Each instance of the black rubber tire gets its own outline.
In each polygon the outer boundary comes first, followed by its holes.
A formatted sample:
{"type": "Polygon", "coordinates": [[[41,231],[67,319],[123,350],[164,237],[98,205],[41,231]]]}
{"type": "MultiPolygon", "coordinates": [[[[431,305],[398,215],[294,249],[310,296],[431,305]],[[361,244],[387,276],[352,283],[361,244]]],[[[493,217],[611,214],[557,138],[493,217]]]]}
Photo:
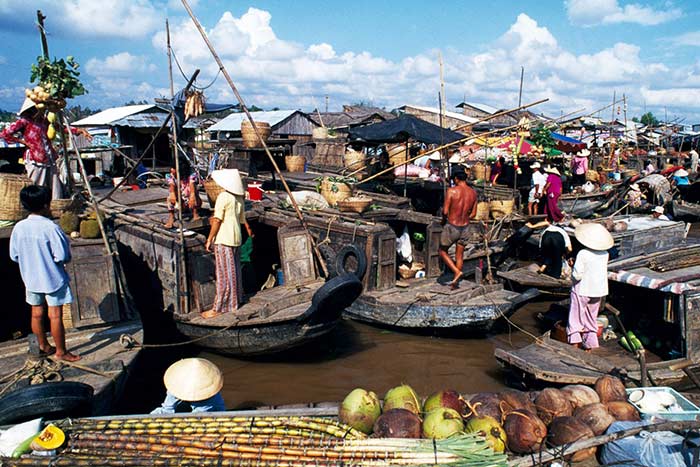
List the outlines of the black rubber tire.
{"type": "Polygon", "coordinates": [[[55,382],[33,385],[13,391],[0,399],[0,425],[19,423],[39,417],[47,419],[55,419],[69,416],[74,417],[89,416],[92,410],[93,388],[86,384],[78,382],[55,382]]]}
{"type": "Polygon", "coordinates": [[[365,253],[352,243],[341,248],[336,255],[335,262],[335,269],[337,274],[341,275],[345,273],[355,275],[360,280],[362,280],[367,270],[367,259],[365,253]],[[355,271],[347,270],[345,263],[350,256],[355,256],[357,263],[357,268],[355,271]]]}
{"type": "Polygon", "coordinates": [[[342,274],[329,280],[314,293],[309,313],[314,315],[311,319],[312,322],[317,322],[339,318],[342,311],[353,303],[361,294],[363,290],[363,286],[359,279],[353,274],[342,274]]]}

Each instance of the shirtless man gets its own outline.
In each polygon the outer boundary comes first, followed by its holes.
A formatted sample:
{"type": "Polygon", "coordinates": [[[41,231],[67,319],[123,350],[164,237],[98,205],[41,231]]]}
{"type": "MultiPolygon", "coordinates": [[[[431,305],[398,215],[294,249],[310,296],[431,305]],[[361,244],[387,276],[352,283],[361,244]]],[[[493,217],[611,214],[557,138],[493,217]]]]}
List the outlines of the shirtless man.
{"type": "Polygon", "coordinates": [[[470,219],[476,215],[477,203],[477,193],[466,184],[466,172],[457,169],[452,175],[455,185],[447,190],[443,211],[443,222],[444,226],[440,241],[440,257],[447,266],[454,274],[454,278],[450,285],[453,289],[458,287],[459,282],[463,275],[462,271],[464,250],[470,236],[469,227],[470,219]],[[448,249],[457,242],[455,257],[455,262],[451,259],[448,253],[448,249]]]}

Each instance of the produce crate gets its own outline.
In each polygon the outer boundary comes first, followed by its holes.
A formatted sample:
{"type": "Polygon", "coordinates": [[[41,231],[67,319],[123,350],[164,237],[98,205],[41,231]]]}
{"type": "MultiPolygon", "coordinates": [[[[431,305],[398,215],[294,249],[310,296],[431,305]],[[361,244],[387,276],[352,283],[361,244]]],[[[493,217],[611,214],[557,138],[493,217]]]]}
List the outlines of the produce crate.
{"type": "Polygon", "coordinates": [[[669,420],[700,420],[700,408],[699,408],[682,395],[670,387],[642,387],[640,388],[631,388],[626,390],[629,398],[629,394],[637,390],[642,390],[650,392],[660,392],[669,393],[673,395],[683,411],[677,412],[645,412],[640,409],[638,405],[631,402],[629,402],[639,410],[642,419],[647,419],[653,416],[660,417],[669,420]]]}

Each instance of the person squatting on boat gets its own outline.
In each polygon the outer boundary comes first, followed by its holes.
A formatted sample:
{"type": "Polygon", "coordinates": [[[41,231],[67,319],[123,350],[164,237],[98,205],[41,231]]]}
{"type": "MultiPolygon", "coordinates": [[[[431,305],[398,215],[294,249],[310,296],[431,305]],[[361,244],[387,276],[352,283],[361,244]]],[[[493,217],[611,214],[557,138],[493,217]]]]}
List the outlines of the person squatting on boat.
{"type": "Polygon", "coordinates": [[[570,238],[568,234],[564,229],[545,220],[535,224],[527,223],[526,226],[535,229],[546,227],[540,236],[539,247],[542,258],[542,264],[539,269],[538,272],[557,279],[561,279],[568,275],[568,263],[566,263],[566,256],[572,252],[572,246],[570,238]]]}
{"type": "Polygon", "coordinates": [[[180,173],[180,189],[177,191],[177,183],[176,168],[174,162],[170,169],[170,173],[167,177],[169,193],[167,200],[167,205],[169,216],[164,228],[172,228],[175,220],[175,212],[178,202],[183,202],[183,208],[188,207],[192,212],[192,220],[195,221],[200,219],[198,211],[202,204],[198,191],[198,186],[200,182],[199,176],[195,170],[193,170],[190,163],[186,157],[179,156],[178,162],[180,173]]]}
{"type": "MultiPolygon", "coordinates": [[[[35,103],[27,97],[18,112],[19,118],[7,128],[0,132],[0,138],[10,143],[18,142],[25,145],[24,160],[27,175],[35,185],[40,185],[48,188],[52,199],[63,199],[63,186],[56,166],[57,154],[47,134],[50,124],[45,111],[37,108],[35,103]]],[[[92,136],[85,129],[71,128],[72,134],[81,135],[92,141],[92,136]]]]}
{"type": "Polygon", "coordinates": [[[65,266],[71,259],[70,243],[60,227],[50,219],[51,192],[47,186],[31,185],[20,190],[20,202],[29,213],[27,218],[18,222],[13,229],[10,240],[10,258],[19,264],[20,273],[26,289],[26,301],[31,307],[31,328],[38,340],[40,351],[47,356],[55,353],[55,358],[71,362],[78,361],[81,357],[67,351],[65,341],[65,330],[62,319],[63,305],[72,303],[73,299],[65,266]],[[47,304],[51,333],[54,340],[55,348],[49,344],[44,330],[45,306],[47,304]]]}
{"type": "Polygon", "coordinates": [[[668,221],[671,219],[665,214],[665,210],[663,206],[655,206],[653,209],[651,214],[652,218],[660,220],[668,221]]]}
{"type": "Polygon", "coordinates": [[[223,377],[221,371],[214,363],[202,358],[186,358],[174,363],[166,370],[163,379],[166,390],[166,396],[162,404],[151,412],[151,414],[171,414],[183,411],[188,405],[191,412],[218,412],[226,410],[223,397],[220,392],[223,386],[223,377]]]}
{"type": "Polygon", "coordinates": [[[633,183],[625,196],[625,201],[629,206],[631,208],[640,208],[646,204],[646,197],[641,191],[640,187],[637,183],[633,183]]]}
{"type": "Polygon", "coordinates": [[[599,347],[597,335],[597,318],[603,297],[607,296],[608,290],[607,268],[609,256],[607,250],[611,248],[614,242],[612,236],[603,225],[595,223],[587,223],[578,226],[575,231],[575,237],[584,248],[579,251],[574,262],[572,273],[572,286],[570,294],[571,301],[568,319],[567,334],[569,344],[589,350],[599,347]]]}
{"type": "Polygon", "coordinates": [[[559,199],[562,193],[563,186],[561,176],[559,170],[551,165],[543,170],[548,174],[544,190],[546,198],[545,211],[547,215],[547,219],[551,222],[555,223],[563,220],[564,215],[558,205],[559,199]]]}
{"type": "Polygon", "coordinates": [[[446,265],[454,274],[453,281],[449,284],[453,288],[457,288],[462,275],[464,249],[470,239],[470,219],[476,216],[477,200],[477,194],[466,182],[467,176],[464,170],[458,168],[453,171],[452,176],[454,186],[448,189],[445,198],[443,209],[443,229],[440,240],[440,257],[446,265]],[[448,252],[449,248],[456,243],[455,261],[451,259],[448,252]]]}
{"type": "Polygon", "coordinates": [[[253,231],[247,222],[245,214],[245,204],[243,184],[238,169],[223,169],[212,172],[212,179],[224,189],[218,196],[215,203],[214,214],[210,219],[211,228],[205,245],[206,251],[214,251],[216,266],[216,293],[213,308],[202,313],[203,318],[211,318],[223,313],[235,311],[241,304],[243,296],[240,256],[240,247],[242,243],[241,225],[245,226],[248,236],[254,237],[253,231]]]}

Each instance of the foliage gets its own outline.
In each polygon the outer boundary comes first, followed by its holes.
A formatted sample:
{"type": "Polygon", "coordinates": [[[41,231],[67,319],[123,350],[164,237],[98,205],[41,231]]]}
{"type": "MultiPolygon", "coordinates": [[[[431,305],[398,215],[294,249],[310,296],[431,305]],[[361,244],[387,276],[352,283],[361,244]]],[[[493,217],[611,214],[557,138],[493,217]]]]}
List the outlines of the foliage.
{"type": "Polygon", "coordinates": [[[531,130],[531,135],[529,139],[536,146],[541,146],[545,154],[549,154],[554,148],[556,144],[554,139],[551,134],[551,131],[543,125],[539,125],[539,126],[531,130]]]}
{"type": "Polygon", "coordinates": [[[17,114],[14,112],[8,111],[1,109],[0,110],[0,122],[14,122],[17,118],[17,114]]]}
{"type": "Polygon", "coordinates": [[[125,106],[138,105],[144,105],[148,104],[148,101],[146,100],[142,100],[136,101],[132,99],[132,100],[129,101],[124,103],[123,105],[125,106]]]}
{"type": "Polygon", "coordinates": [[[648,112],[644,114],[643,114],[639,120],[642,124],[650,126],[655,126],[659,124],[660,123],[658,119],[654,116],[652,112],[648,112]]]}
{"type": "Polygon", "coordinates": [[[73,122],[97,113],[101,111],[101,109],[92,109],[88,107],[82,107],[79,105],[69,107],[64,110],[65,115],[69,121],[69,122],[73,122]]]}
{"type": "Polygon", "coordinates": [[[72,56],[68,56],[65,61],[64,59],[50,61],[42,56],[38,56],[36,64],[32,64],[30,81],[40,83],[53,99],[63,99],[72,98],[87,93],[79,78],[80,73],[78,71],[79,65],[72,56]]]}

